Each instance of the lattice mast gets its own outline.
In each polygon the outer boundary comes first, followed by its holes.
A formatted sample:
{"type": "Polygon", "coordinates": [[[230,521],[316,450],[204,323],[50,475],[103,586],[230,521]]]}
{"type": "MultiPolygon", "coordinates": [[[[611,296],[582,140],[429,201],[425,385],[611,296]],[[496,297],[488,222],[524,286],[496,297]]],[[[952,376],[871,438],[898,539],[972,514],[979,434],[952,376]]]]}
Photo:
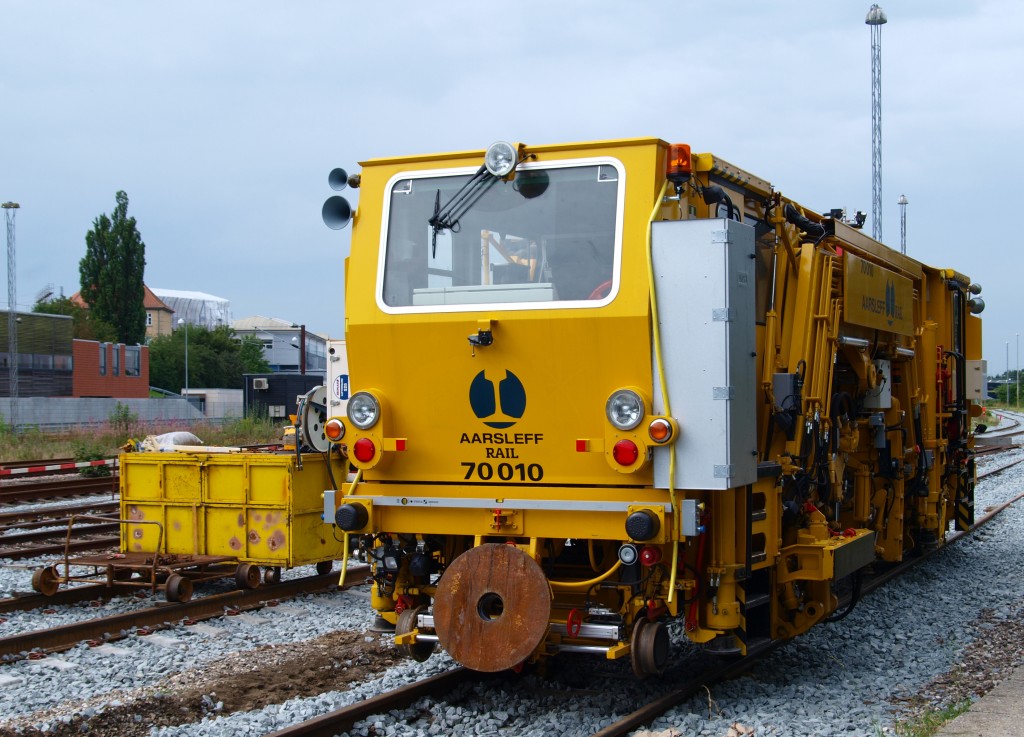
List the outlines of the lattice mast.
{"type": "Polygon", "coordinates": [[[4,211],[7,229],[8,306],[8,345],[9,391],[10,410],[9,423],[12,431],[17,431],[17,409],[19,393],[17,327],[16,280],[15,257],[15,219],[16,211],[21,206],[14,202],[6,202],[0,205],[4,211]]]}
{"type": "Polygon", "coordinates": [[[887,22],[887,17],[879,5],[875,4],[870,8],[865,21],[871,28],[872,120],[872,235],[877,241],[882,241],[882,146],[881,123],[881,26],[887,22]]]}
{"type": "Polygon", "coordinates": [[[900,208],[900,233],[901,253],[906,254],[907,250],[906,243],[906,207],[909,201],[905,194],[901,194],[898,200],[898,204],[900,208]]]}

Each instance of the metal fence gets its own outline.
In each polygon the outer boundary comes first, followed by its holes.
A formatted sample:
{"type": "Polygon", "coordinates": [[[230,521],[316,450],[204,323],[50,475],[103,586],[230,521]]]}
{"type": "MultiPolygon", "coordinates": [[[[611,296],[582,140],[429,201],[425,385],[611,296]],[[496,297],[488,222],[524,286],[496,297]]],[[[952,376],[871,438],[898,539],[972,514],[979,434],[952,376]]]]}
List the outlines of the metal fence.
{"type": "MultiPolygon", "coordinates": [[[[45,397],[27,397],[17,399],[17,413],[18,429],[34,428],[44,431],[55,431],[74,428],[86,428],[106,425],[125,408],[142,423],[150,424],[164,422],[179,424],[200,421],[216,424],[217,419],[204,417],[202,411],[183,398],[151,398],[131,399],[97,398],[45,397]]],[[[10,424],[12,399],[0,396],[0,413],[5,424],[10,424]]]]}

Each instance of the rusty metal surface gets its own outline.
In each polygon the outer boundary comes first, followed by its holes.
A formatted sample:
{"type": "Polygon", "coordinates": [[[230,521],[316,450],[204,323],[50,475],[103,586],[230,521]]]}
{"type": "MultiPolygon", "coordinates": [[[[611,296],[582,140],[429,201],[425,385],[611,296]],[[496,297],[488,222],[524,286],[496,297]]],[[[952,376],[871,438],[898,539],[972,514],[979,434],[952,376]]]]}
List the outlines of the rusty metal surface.
{"type": "MultiPolygon", "coordinates": [[[[186,618],[198,620],[222,616],[227,608],[238,610],[256,608],[271,599],[289,598],[303,593],[326,591],[337,585],[338,575],[332,572],[326,575],[303,578],[253,590],[233,591],[180,603],[160,605],[128,613],[94,619],[54,628],[24,633],[0,639],[0,656],[17,654],[34,650],[56,652],[68,649],[85,640],[111,641],[120,637],[119,632],[138,627],[151,627],[176,624],[186,618]]],[[[361,584],[360,574],[368,572],[367,565],[348,569],[352,582],[346,588],[361,584]]]]}
{"type": "Polygon", "coordinates": [[[105,585],[87,585],[64,589],[49,597],[35,593],[15,594],[12,598],[0,599],[0,613],[19,611],[28,611],[39,608],[75,604],[88,601],[102,601],[136,590],[132,587],[127,587],[116,584],[112,588],[105,585]]]}
{"type": "Polygon", "coordinates": [[[526,553],[511,545],[489,543],[468,550],[453,561],[439,581],[433,607],[434,625],[441,644],[456,661],[475,671],[494,672],[517,666],[530,656],[547,635],[551,605],[551,595],[546,576],[538,564],[526,553]]]}
{"type": "Polygon", "coordinates": [[[350,730],[355,723],[368,717],[407,707],[423,697],[448,693],[458,685],[472,678],[478,678],[480,675],[464,668],[456,668],[377,696],[348,706],[313,719],[271,733],[266,737],[333,737],[338,734],[350,730]]]}

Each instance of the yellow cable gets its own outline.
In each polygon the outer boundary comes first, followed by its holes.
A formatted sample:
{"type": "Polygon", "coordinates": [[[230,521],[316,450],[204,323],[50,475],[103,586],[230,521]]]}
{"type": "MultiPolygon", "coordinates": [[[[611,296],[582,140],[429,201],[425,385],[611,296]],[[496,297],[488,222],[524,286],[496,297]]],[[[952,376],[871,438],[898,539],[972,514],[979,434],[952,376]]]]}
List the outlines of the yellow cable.
{"type": "MultiPolygon", "coordinates": [[[[339,588],[343,588],[345,582],[347,570],[347,564],[349,556],[349,532],[343,532],[343,550],[342,567],[338,584],[339,588]]],[[[345,496],[350,496],[354,491],[356,486],[360,480],[362,469],[359,469],[353,479],[345,496]]]]}
{"type": "Polygon", "coordinates": [[[599,570],[596,559],[595,555],[594,546],[594,542],[591,538],[588,542],[588,554],[590,565],[592,570],[596,572],[599,570]]]}
{"type": "MultiPolygon", "coordinates": [[[[657,197],[649,218],[646,237],[646,253],[652,321],[652,332],[661,392],[663,399],[663,411],[666,416],[672,417],[661,348],[660,327],[653,262],[652,239],[653,223],[662,206],[669,183],[666,179],[657,197]]],[[[674,518],[678,525],[679,513],[676,503],[674,485],[675,463],[675,441],[669,445],[670,460],[669,467],[669,495],[674,518]]],[[[674,599],[674,593],[677,577],[678,541],[673,539],[673,562],[670,578],[667,601],[671,604],[674,599]]]]}
{"type": "Polygon", "coordinates": [[[355,489],[361,478],[362,469],[359,469],[353,479],[345,496],[351,496],[354,492],[355,489]]]}
{"type": "Polygon", "coordinates": [[[551,588],[566,589],[570,589],[589,588],[607,579],[619,569],[622,564],[618,559],[615,564],[607,571],[603,574],[593,579],[587,581],[573,582],[562,582],[549,580],[549,584],[551,588]]]}
{"type": "Polygon", "coordinates": [[[347,570],[347,564],[349,556],[349,532],[343,532],[343,545],[344,547],[343,552],[342,565],[338,585],[339,589],[344,587],[347,570]]]}

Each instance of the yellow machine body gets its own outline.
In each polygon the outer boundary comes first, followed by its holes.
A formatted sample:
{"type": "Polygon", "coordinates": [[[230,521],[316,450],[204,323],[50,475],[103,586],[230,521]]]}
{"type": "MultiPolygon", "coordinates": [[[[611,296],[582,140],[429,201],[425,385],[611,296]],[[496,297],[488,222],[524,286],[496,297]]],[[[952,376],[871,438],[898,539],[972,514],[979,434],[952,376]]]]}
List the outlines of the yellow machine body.
{"type": "Polygon", "coordinates": [[[456,659],[482,670],[497,670],[568,649],[629,657],[641,677],[664,668],[666,620],[684,617],[687,637],[719,653],[749,652],[763,642],[799,634],[837,609],[835,586],[877,558],[895,562],[919,546],[941,544],[951,521],[970,524],[974,474],[969,420],[982,393],[967,382],[980,356],[980,329],[967,276],[926,266],[871,239],[837,213],[822,217],[779,195],[770,183],[713,156],[648,138],[548,146],[515,145],[515,171],[497,176],[484,167],[484,150],[363,162],[346,276],[346,340],[353,389],[342,439],[359,479],[337,494],[338,524],[375,558],[374,608],[398,627],[398,643],[424,657],[438,640],[456,659]],[[525,658],[509,620],[544,617],[525,658]],[[499,559],[516,570],[496,579],[490,569],[499,559]],[[515,547],[522,559],[495,550],[494,544],[515,547]],[[549,584],[537,595],[537,569],[549,584]]]}

